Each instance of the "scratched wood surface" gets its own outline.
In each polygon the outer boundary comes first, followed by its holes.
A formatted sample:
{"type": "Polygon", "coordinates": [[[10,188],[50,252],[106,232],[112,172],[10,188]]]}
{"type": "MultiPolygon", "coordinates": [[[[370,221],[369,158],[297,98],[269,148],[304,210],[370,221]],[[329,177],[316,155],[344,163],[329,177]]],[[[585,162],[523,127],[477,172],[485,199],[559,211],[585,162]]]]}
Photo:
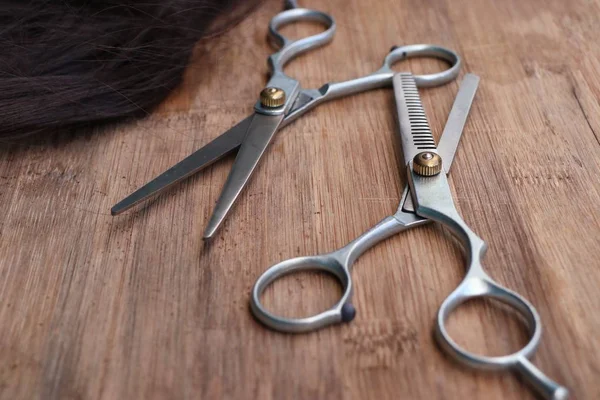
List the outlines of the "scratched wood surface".
{"type": "MultiPolygon", "coordinates": [[[[265,41],[268,19],[281,9],[278,1],[271,1],[226,35],[198,46],[199,62],[190,66],[184,86],[157,112],[142,121],[111,127],[48,145],[0,149],[0,398],[5,399],[317,399],[534,399],[530,389],[512,374],[474,372],[457,365],[440,352],[431,334],[438,307],[464,274],[462,252],[443,229],[430,225],[392,238],[363,255],[354,268],[356,319],[348,324],[296,336],[269,332],[252,319],[248,306],[250,287],[266,267],[285,258],[334,250],[395,211],[406,178],[399,169],[393,94],[388,88],[324,104],[279,133],[217,239],[208,246],[200,238],[233,160],[229,157],[136,211],[112,218],[108,210],[116,202],[247,115],[266,79],[265,57],[272,51],[265,41]]],[[[305,0],[303,5],[332,13],[340,26],[333,44],[294,61],[286,70],[307,86],[356,77],[377,69],[391,45],[428,42],[455,48],[464,58],[463,72],[477,73],[483,79],[450,177],[457,203],[466,221],[490,244],[485,263],[494,278],[528,298],[537,307],[544,325],[542,343],[533,361],[551,377],[568,386],[576,399],[599,399],[600,295],[600,46],[599,3],[592,1],[417,1],[305,0]]],[[[510,313],[479,303],[462,307],[448,323],[453,336],[468,348],[486,354],[506,354],[527,341],[520,322],[510,313]]],[[[317,274],[302,274],[273,285],[264,296],[271,309],[291,315],[305,315],[331,305],[340,291],[332,280],[317,274]]],[[[434,131],[440,133],[458,87],[457,83],[420,91],[434,131]]],[[[397,68],[430,73],[444,64],[416,60],[397,68]]],[[[288,35],[316,32],[311,24],[285,28],[288,35]]]]}

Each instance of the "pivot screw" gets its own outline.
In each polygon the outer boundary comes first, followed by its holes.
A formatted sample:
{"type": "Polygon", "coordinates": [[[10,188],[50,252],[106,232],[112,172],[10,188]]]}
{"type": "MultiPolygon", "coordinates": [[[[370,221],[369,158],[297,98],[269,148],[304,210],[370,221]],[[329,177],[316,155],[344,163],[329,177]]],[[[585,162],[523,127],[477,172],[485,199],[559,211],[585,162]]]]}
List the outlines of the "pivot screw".
{"type": "Polygon", "coordinates": [[[432,152],[422,152],[416,155],[413,160],[413,169],[416,174],[423,176],[434,176],[440,173],[442,169],[442,161],[441,157],[437,154],[432,152]]]}
{"type": "Polygon", "coordinates": [[[285,93],[282,89],[275,87],[267,87],[261,91],[260,96],[260,101],[262,106],[269,108],[276,108],[281,106],[285,104],[286,97],[285,93]]]}

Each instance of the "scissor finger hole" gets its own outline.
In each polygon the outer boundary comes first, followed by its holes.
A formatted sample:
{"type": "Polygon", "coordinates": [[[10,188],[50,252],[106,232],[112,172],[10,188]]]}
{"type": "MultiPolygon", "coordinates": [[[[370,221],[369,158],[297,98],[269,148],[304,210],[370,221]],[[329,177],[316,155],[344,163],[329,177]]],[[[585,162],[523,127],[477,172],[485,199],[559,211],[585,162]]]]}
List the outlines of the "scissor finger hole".
{"type": "Polygon", "coordinates": [[[416,82],[418,87],[434,87],[448,82],[457,77],[461,64],[460,57],[452,50],[439,46],[428,44],[418,44],[398,47],[394,46],[386,57],[384,63],[384,69],[390,69],[399,70],[404,72],[411,71],[415,77],[416,82]],[[401,67],[393,65],[405,60],[410,64],[405,64],[401,67]]]}
{"type": "Polygon", "coordinates": [[[283,46],[297,40],[297,44],[304,48],[295,50],[293,52],[297,51],[302,52],[311,48],[318,47],[332,39],[335,28],[335,21],[327,14],[313,10],[298,8],[285,11],[276,15],[271,21],[269,26],[270,38],[277,47],[283,46]],[[314,23],[322,28],[312,31],[316,33],[303,35],[294,39],[285,36],[282,31],[287,26],[289,30],[291,25],[301,26],[307,23],[311,25],[314,23]]]}
{"type": "Polygon", "coordinates": [[[413,58],[403,59],[395,61],[390,67],[394,72],[405,72],[409,71],[414,75],[424,75],[435,74],[448,69],[449,65],[448,62],[434,57],[415,57],[413,58]]]}
{"type": "Polygon", "coordinates": [[[463,303],[450,313],[445,323],[446,330],[454,342],[464,350],[481,356],[496,357],[513,354],[526,346],[530,340],[533,333],[524,316],[511,306],[498,300],[489,298],[473,298],[463,303]]]}
{"type": "Polygon", "coordinates": [[[318,314],[329,309],[338,302],[342,295],[342,285],[334,275],[328,272],[314,270],[316,271],[299,271],[285,275],[271,283],[262,293],[261,302],[267,310],[275,315],[287,318],[303,318],[318,314]]]}
{"type": "Polygon", "coordinates": [[[297,40],[324,32],[329,28],[327,26],[320,22],[312,20],[297,20],[295,21],[291,21],[281,26],[277,30],[278,32],[289,40],[297,40]]]}

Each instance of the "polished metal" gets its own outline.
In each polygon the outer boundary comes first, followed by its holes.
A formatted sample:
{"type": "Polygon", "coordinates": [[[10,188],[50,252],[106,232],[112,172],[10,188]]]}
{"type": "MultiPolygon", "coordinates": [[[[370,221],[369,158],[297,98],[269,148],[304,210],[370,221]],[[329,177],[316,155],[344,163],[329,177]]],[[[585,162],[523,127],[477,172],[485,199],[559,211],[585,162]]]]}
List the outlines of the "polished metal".
{"type": "Polygon", "coordinates": [[[446,165],[452,165],[454,154],[459,143],[456,135],[446,134],[448,129],[458,130],[462,131],[467,118],[465,117],[469,114],[470,110],[479,80],[473,75],[467,77],[463,80],[447,122],[440,138],[438,146],[438,153],[446,165]],[[456,119],[452,121],[449,119],[456,119]]]}
{"type": "Polygon", "coordinates": [[[184,159],[113,206],[111,210],[111,215],[117,215],[152,197],[157,195],[176,185],[178,183],[209,166],[238,149],[241,145],[252,120],[253,114],[243,120],[233,127],[184,159]]]}
{"type": "MultiPolygon", "coordinates": [[[[455,132],[462,132],[475,96],[479,82],[479,77],[472,74],[467,74],[461,83],[459,89],[447,121],[439,141],[438,152],[444,161],[443,167],[448,175],[449,168],[452,164],[461,136],[455,132]]],[[[409,196],[404,203],[403,210],[414,213],[415,209],[412,200],[412,196],[409,196]]]]}
{"type": "Polygon", "coordinates": [[[402,205],[409,195],[408,187],[406,187],[396,214],[385,218],[362,235],[345,246],[335,251],[321,255],[292,258],[272,266],[259,277],[253,288],[251,298],[251,309],[255,317],[262,323],[270,328],[283,332],[298,333],[316,330],[335,323],[348,322],[354,317],[355,311],[350,302],[353,290],[351,271],[354,262],[366,251],[380,242],[405,230],[430,222],[426,219],[419,217],[413,213],[402,211],[402,205]],[[304,318],[288,318],[276,315],[270,312],[262,305],[260,298],[266,287],[279,278],[295,271],[320,270],[334,275],[342,286],[343,294],[336,304],[329,309],[319,314],[304,318]]]}
{"type": "Polygon", "coordinates": [[[432,177],[424,177],[415,173],[410,163],[408,167],[409,182],[417,215],[442,224],[449,228],[463,244],[466,253],[467,263],[466,276],[456,289],[444,300],[438,312],[436,323],[436,338],[442,349],[456,360],[472,368],[484,370],[496,370],[511,369],[520,373],[545,400],[563,400],[568,398],[568,390],[546,376],[529,361],[538,347],[541,338],[542,328],[540,317],[535,308],[523,297],[493,281],[484,270],[481,261],[487,247],[486,243],[471,230],[459,215],[454,205],[450,188],[445,173],[432,177]],[[448,317],[460,304],[476,298],[492,298],[513,307],[523,316],[527,323],[531,335],[528,343],[521,349],[513,354],[495,357],[482,356],[468,351],[458,345],[450,336],[445,326],[448,317]]]}
{"type": "MultiPolygon", "coordinates": [[[[461,242],[466,252],[467,270],[465,278],[453,292],[443,302],[438,313],[436,327],[436,337],[442,349],[461,363],[477,369],[492,370],[512,369],[519,372],[537,391],[544,398],[550,400],[562,400],[568,398],[568,390],[547,377],[528,360],[532,357],[540,342],[542,329],[540,318],[534,307],[520,295],[502,286],[491,279],[484,270],[481,261],[487,247],[486,243],[469,228],[456,210],[449,185],[445,174],[438,174],[434,176],[423,176],[417,163],[413,158],[406,158],[409,184],[416,214],[423,218],[441,223],[451,230],[461,242]],[[492,298],[515,308],[527,322],[531,336],[529,342],[521,349],[513,354],[496,357],[481,356],[465,350],[452,340],[446,329],[445,324],[451,312],[464,302],[476,298],[492,298]]],[[[394,88],[402,90],[409,79],[403,74],[394,77],[394,88]]],[[[401,131],[402,143],[413,143],[414,132],[409,129],[401,131]]],[[[433,154],[436,150],[435,146],[426,152],[433,154]]],[[[449,153],[450,161],[453,157],[453,153],[449,153]]],[[[447,140],[443,143],[452,143],[447,140]]]]}
{"type": "MultiPolygon", "coordinates": [[[[293,333],[311,331],[336,323],[347,322],[354,318],[355,310],[351,303],[353,284],[351,274],[351,268],[358,257],[376,244],[400,232],[434,221],[444,224],[457,236],[464,246],[467,258],[467,272],[463,281],[441,305],[436,321],[436,337],[442,349],[459,362],[470,367],[483,370],[496,370],[511,369],[520,373],[535,389],[539,395],[548,400],[566,400],[569,395],[568,390],[549,378],[529,361],[540,343],[542,328],[540,318],[534,307],[520,295],[503,287],[491,279],[482,268],[481,260],[486,248],[485,242],[472,232],[455,209],[446,174],[440,173],[434,176],[422,176],[415,173],[413,156],[406,159],[410,185],[405,189],[398,211],[341,249],[323,255],[293,258],[272,266],[256,281],[251,294],[251,309],[256,318],[265,325],[276,330],[293,333]],[[501,301],[515,308],[526,319],[531,335],[530,341],[520,350],[510,355],[495,357],[480,356],[465,350],[452,340],[445,327],[449,314],[467,300],[486,297],[501,301]],[[343,296],[332,308],[316,315],[304,318],[286,318],[272,314],[260,302],[261,293],[275,280],[290,273],[313,269],[325,271],[337,277],[343,289],[343,296]]],[[[443,154],[446,160],[444,164],[445,172],[449,172],[479,80],[475,75],[466,74],[445,127],[438,150],[436,146],[416,154],[428,153],[434,155],[443,154]]],[[[408,143],[410,151],[404,153],[410,155],[418,145],[413,139],[415,125],[411,125],[409,110],[407,104],[398,108],[400,125],[405,128],[401,131],[402,143],[408,143]]],[[[406,76],[399,74],[394,79],[395,94],[398,102],[409,100],[415,106],[414,97],[406,88],[406,76]]]]}
{"type": "MultiPolygon", "coordinates": [[[[298,81],[286,75],[283,70],[285,64],[300,54],[327,44],[332,40],[336,29],[335,20],[329,15],[319,11],[300,8],[291,8],[278,14],[270,21],[269,32],[271,40],[280,49],[269,57],[271,76],[265,88],[277,88],[283,102],[270,103],[261,96],[254,105],[254,113],[220,136],[113,206],[111,213],[116,215],[165,190],[241,147],[244,151],[238,155],[205,232],[205,239],[213,237],[249,180],[266,148],[278,130],[324,102],[365,91],[392,85],[393,64],[410,57],[434,57],[447,61],[450,65],[449,69],[434,74],[413,76],[416,86],[427,87],[442,85],[454,79],[458,74],[461,63],[459,56],[451,50],[438,46],[421,44],[396,47],[387,55],[381,68],[372,74],[348,81],[327,83],[318,89],[303,89],[298,81]],[[325,30],[315,35],[295,40],[288,39],[278,31],[282,26],[302,21],[312,21],[324,24],[325,30]]],[[[288,6],[295,7],[291,1],[288,6]]]]}
{"type": "MultiPolygon", "coordinates": [[[[355,312],[354,308],[351,304],[352,289],[351,268],[360,255],[380,242],[400,232],[429,222],[429,220],[417,216],[414,212],[406,210],[406,202],[411,201],[408,185],[405,189],[396,213],[392,216],[387,217],[365,233],[342,248],[327,254],[289,259],[273,266],[260,276],[253,287],[251,298],[251,309],[256,318],[267,326],[273,329],[286,332],[303,332],[315,330],[332,324],[351,320],[355,312]],[[330,273],[337,277],[343,289],[343,295],[331,309],[317,315],[299,319],[281,317],[270,312],[261,304],[260,297],[267,286],[280,277],[298,271],[312,270],[313,269],[322,270],[330,273]]],[[[467,114],[462,112],[460,117],[453,114],[457,110],[469,109],[471,104],[459,104],[454,107],[448,119],[445,135],[450,135],[454,138],[445,141],[456,151],[456,144],[460,139],[467,114]]],[[[460,94],[469,89],[472,93],[468,95],[458,96],[456,101],[467,102],[472,102],[477,88],[477,77],[468,73],[464,80],[469,85],[461,84],[460,94]]],[[[445,150],[448,154],[452,150],[445,150]]]]}
{"type": "Polygon", "coordinates": [[[419,95],[416,81],[411,73],[398,73],[394,79],[394,92],[396,100],[396,105],[400,128],[398,132],[401,132],[400,139],[404,156],[404,160],[411,160],[423,151],[436,152],[435,142],[419,95]]]}
{"type": "Polygon", "coordinates": [[[253,118],[229,174],[205,231],[204,238],[211,238],[215,233],[223,221],[248,181],[283,119],[283,114],[271,116],[259,114],[257,113],[253,118]]]}

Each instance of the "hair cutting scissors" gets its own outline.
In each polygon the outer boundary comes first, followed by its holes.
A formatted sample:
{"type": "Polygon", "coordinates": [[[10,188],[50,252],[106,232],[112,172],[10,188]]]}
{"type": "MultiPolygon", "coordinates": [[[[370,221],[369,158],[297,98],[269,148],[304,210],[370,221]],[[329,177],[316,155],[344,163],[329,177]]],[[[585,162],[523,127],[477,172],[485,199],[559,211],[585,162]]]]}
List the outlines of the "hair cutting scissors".
{"type": "MultiPolygon", "coordinates": [[[[206,167],[237,149],[237,155],[204,234],[205,239],[213,237],[249,180],[272,138],[277,131],[322,103],[338,98],[373,89],[392,85],[393,72],[391,65],[406,58],[419,56],[436,57],[447,61],[452,65],[449,69],[435,74],[415,76],[415,81],[418,87],[436,86],[448,82],[457,76],[460,66],[460,59],[457,54],[446,48],[430,45],[411,45],[394,48],[386,57],[382,67],[372,74],[344,82],[328,83],[317,89],[303,89],[298,81],[286,75],[283,70],[284,65],[296,56],[329,43],[333,38],[336,28],[335,20],[329,15],[319,11],[301,8],[292,8],[276,15],[269,23],[269,36],[280,49],[268,58],[272,75],[254,107],[254,113],[227,131],[115,205],[111,210],[112,215],[116,215],[157,194],[206,167]],[[300,21],[314,21],[324,25],[326,30],[318,34],[297,40],[290,40],[279,33],[278,29],[284,25],[300,21]]],[[[295,2],[288,2],[288,7],[295,6],[295,2]]]]}
{"type": "Polygon", "coordinates": [[[552,381],[529,361],[539,344],[541,337],[541,320],[535,308],[521,296],[495,282],[484,272],[481,261],[487,245],[466,224],[455,209],[446,175],[450,170],[478,84],[479,77],[468,73],[462,83],[437,148],[420,99],[415,78],[411,73],[401,73],[394,76],[394,87],[400,125],[401,142],[409,180],[396,213],[384,219],[364,234],[340,249],[323,255],[293,258],[274,265],[259,277],[253,288],[251,298],[251,309],[256,318],[265,325],[275,330],[286,332],[303,332],[315,330],[332,324],[351,321],[355,315],[355,309],[351,304],[352,288],[351,267],[359,256],[378,243],[400,232],[434,221],[445,225],[460,239],[467,253],[467,272],[465,278],[440,306],[436,322],[436,336],[442,349],[460,362],[474,368],[488,370],[512,369],[521,372],[543,398],[553,400],[566,399],[569,395],[567,389],[552,381]],[[514,307],[527,320],[531,336],[529,343],[513,354],[497,357],[480,356],[461,348],[449,335],[445,327],[445,323],[450,313],[467,300],[485,297],[493,298],[514,307]],[[326,271],[337,277],[343,288],[343,296],[332,308],[317,315],[305,318],[284,318],[271,313],[260,303],[260,297],[265,288],[275,280],[290,273],[314,269],[326,271]]]}

